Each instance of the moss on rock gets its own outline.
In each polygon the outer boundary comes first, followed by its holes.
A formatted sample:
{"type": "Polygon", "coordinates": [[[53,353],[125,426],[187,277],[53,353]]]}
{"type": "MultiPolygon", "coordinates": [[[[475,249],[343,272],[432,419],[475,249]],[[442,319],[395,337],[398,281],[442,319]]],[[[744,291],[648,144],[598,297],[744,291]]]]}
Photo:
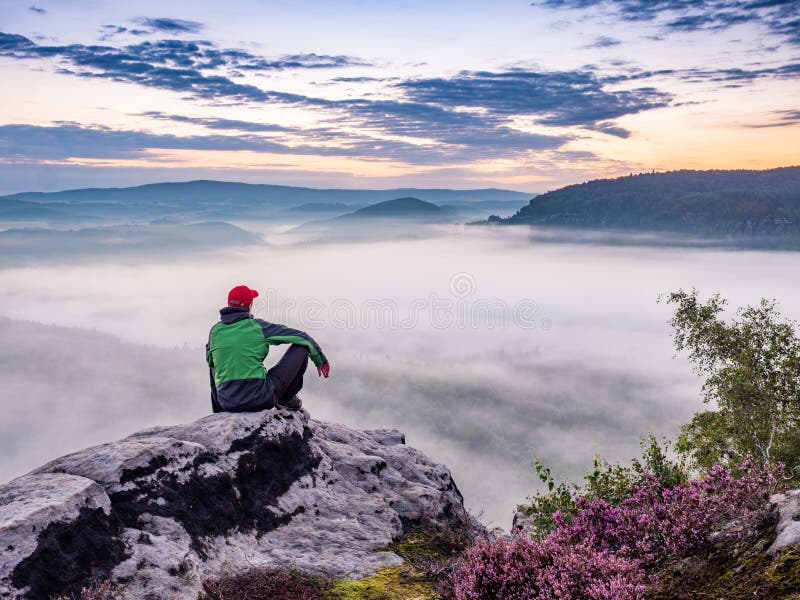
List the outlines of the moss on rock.
{"type": "Polygon", "coordinates": [[[408,565],[395,566],[382,569],[372,576],[356,580],[336,580],[332,582],[332,587],[324,593],[326,600],[441,600],[441,596],[436,592],[435,585],[412,567],[408,565]]]}
{"type": "Polygon", "coordinates": [[[466,528],[421,527],[396,539],[384,550],[394,552],[405,560],[403,564],[381,569],[373,575],[356,580],[328,579],[294,571],[267,569],[256,569],[207,581],[203,585],[205,593],[200,595],[200,600],[255,600],[279,598],[285,600],[447,600],[453,598],[451,577],[460,557],[473,541],[472,533],[466,528]]]}

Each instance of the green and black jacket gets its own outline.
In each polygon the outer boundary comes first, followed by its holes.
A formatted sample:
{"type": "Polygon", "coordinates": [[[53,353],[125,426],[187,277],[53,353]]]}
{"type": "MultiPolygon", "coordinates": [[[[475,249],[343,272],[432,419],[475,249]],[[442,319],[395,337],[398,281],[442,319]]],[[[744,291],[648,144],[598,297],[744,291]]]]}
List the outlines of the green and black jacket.
{"type": "Polygon", "coordinates": [[[319,345],[311,336],[299,330],[254,318],[247,309],[226,307],[220,310],[220,321],[211,328],[206,349],[206,360],[213,373],[212,394],[215,386],[217,402],[222,410],[239,411],[263,404],[263,399],[272,397],[274,393],[263,362],[269,351],[269,345],[296,344],[307,348],[311,359],[316,366],[322,366],[326,359],[319,345]]]}

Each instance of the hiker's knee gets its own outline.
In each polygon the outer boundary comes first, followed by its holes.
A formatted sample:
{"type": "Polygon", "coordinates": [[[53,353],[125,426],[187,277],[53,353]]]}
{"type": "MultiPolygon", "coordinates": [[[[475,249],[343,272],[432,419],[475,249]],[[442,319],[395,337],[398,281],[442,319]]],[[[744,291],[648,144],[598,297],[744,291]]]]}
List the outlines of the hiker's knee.
{"type": "Polygon", "coordinates": [[[291,352],[293,360],[303,367],[307,365],[310,356],[309,351],[307,347],[295,344],[292,344],[287,352],[291,352]]]}

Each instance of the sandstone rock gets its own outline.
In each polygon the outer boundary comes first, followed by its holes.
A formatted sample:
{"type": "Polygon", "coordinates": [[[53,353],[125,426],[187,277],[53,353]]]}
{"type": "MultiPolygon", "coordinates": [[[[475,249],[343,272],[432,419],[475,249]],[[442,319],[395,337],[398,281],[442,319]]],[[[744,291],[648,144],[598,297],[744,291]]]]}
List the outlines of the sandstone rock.
{"type": "Polygon", "coordinates": [[[778,515],[778,522],[776,528],[777,535],[776,539],[769,549],[769,553],[776,554],[783,550],[787,546],[800,544],[800,490],[793,490],[786,493],[773,495],[770,499],[778,515]]]}
{"type": "Polygon", "coordinates": [[[533,519],[522,510],[517,510],[513,518],[511,530],[523,532],[528,534],[532,534],[537,532],[533,519]]]}
{"type": "Polygon", "coordinates": [[[0,598],[18,597],[18,588],[27,588],[30,597],[49,597],[48,591],[53,580],[74,577],[76,573],[86,573],[88,578],[112,567],[115,559],[122,560],[124,552],[123,545],[113,539],[119,531],[110,517],[111,503],[102,487],[90,479],[73,475],[49,473],[41,475],[29,475],[18,478],[0,487],[0,594],[0,598]],[[71,555],[70,549],[79,549],[82,545],[86,550],[80,557],[71,555]]]}
{"type": "Polygon", "coordinates": [[[480,527],[464,510],[462,498],[447,468],[405,445],[402,433],[392,430],[355,431],[345,426],[311,420],[307,412],[267,411],[256,413],[210,415],[191,424],[145,430],[122,440],[62,457],[0,488],[0,539],[3,552],[0,561],[0,598],[47,598],[98,578],[122,583],[131,598],[195,598],[203,579],[256,566],[289,567],[333,577],[360,577],[402,560],[384,549],[392,539],[422,522],[480,527]]]}

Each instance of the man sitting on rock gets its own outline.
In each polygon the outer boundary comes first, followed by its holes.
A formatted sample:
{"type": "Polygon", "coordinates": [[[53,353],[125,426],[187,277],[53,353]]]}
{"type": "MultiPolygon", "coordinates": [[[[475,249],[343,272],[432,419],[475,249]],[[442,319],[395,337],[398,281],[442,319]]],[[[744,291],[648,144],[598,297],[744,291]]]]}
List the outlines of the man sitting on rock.
{"type": "Polygon", "coordinates": [[[259,411],[277,406],[294,410],[300,409],[303,401],[296,395],[302,387],[309,356],[317,367],[319,376],[329,377],[330,365],[316,341],[304,332],[256,318],[250,313],[253,301],[258,296],[258,292],[240,284],[229,291],[228,306],[220,310],[220,321],[211,328],[206,349],[206,358],[210,371],[212,408],[214,412],[230,412],[259,411]],[[267,371],[263,363],[271,345],[291,344],[279,362],[267,371]]]}

